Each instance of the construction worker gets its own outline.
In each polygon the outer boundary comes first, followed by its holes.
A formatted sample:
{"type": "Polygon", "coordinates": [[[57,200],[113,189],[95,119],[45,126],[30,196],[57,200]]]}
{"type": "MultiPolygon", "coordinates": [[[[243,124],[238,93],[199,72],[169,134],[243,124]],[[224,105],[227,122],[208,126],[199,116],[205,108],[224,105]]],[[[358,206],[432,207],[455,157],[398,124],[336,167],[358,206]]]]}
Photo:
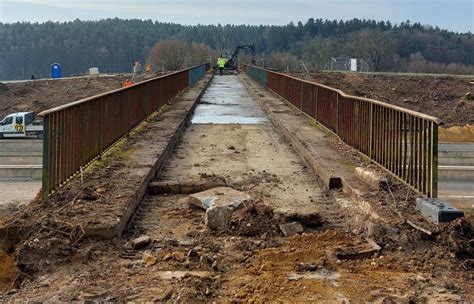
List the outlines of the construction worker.
{"type": "Polygon", "coordinates": [[[225,62],[226,62],[224,58],[218,58],[218,62],[217,63],[219,69],[219,73],[221,77],[223,75],[224,65],[225,67],[225,62]]]}
{"type": "Polygon", "coordinates": [[[123,82],[122,87],[126,87],[131,86],[134,84],[131,80],[127,79],[123,82]]]}

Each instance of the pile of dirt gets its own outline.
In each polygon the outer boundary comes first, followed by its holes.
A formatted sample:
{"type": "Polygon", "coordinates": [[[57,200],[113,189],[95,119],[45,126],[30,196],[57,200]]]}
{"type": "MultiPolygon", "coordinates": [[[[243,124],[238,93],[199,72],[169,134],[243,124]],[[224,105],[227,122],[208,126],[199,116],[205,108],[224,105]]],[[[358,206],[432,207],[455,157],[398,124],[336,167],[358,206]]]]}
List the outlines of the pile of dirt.
{"type": "Polygon", "coordinates": [[[273,209],[265,205],[259,201],[251,202],[245,203],[244,207],[234,212],[229,229],[234,233],[241,236],[259,236],[266,234],[274,235],[278,234],[278,225],[281,221],[279,217],[274,215],[273,209]]]}
{"type": "Polygon", "coordinates": [[[440,229],[438,241],[457,257],[461,262],[462,267],[466,270],[474,270],[474,232],[472,224],[467,219],[462,218],[448,224],[440,229]]]}
{"type": "MultiPolygon", "coordinates": [[[[124,75],[89,77],[66,78],[55,80],[41,80],[13,83],[0,83],[0,118],[15,112],[26,111],[31,111],[37,113],[58,106],[109,91],[121,88],[124,80],[132,76],[125,74],[124,75]]],[[[136,78],[136,82],[142,81],[150,76],[143,75],[136,78]]]]}
{"type": "Polygon", "coordinates": [[[465,99],[466,94],[473,91],[474,87],[468,78],[452,76],[414,75],[414,76],[381,74],[375,75],[366,75],[353,73],[325,72],[320,72],[316,73],[312,73],[313,80],[319,83],[340,89],[346,93],[352,95],[370,98],[389,103],[430,115],[440,118],[444,122],[447,127],[474,124],[474,101],[465,99]]]}
{"type": "Polygon", "coordinates": [[[72,226],[65,222],[44,218],[41,224],[36,225],[34,228],[30,229],[28,235],[24,237],[19,244],[16,245],[14,255],[16,259],[16,263],[23,273],[34,273],[45,267],[45,264],[56,263],[67,260],[79,247],[76,246],[84,234],[84,231],[78,226],[72,226]]]}
{"type": "Polygon", "coordinates": [[[13,283],[16,279],[18,275],[18,271],[14,261],[11,257],[4,252],[0,250],[0,293],[8,291],[11,287],[13,283]]]}
{"type": "Polygon", "coordinates": [[[474,125],[467,125],[463,126],[454,126],[446,129],[444,128],[440,128],[439,131],[439,141],[442,142],[474,142],[474,125]]]}

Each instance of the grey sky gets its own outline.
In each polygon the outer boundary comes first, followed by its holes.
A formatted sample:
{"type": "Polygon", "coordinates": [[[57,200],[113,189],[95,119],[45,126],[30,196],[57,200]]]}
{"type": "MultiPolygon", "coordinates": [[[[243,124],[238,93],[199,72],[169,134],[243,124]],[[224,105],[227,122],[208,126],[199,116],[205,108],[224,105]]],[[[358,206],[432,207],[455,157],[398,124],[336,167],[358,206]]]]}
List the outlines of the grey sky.
{"type": "Polygon", "coordinates": [[[474,0],[294,0],[238,0],[234,1],[198,0],[82,0],[0,0],[0,22],[30,21],[39,22],[50,20],[57,21],[66,21],[78,18],[85,20],[94,20],[111,17],[148,19],[185,24],[286,24],[292,21],[306,21],[309,17],[328,19],[341,19],[345,20],[355,18],[363,19],[388,20],[394,23],[399,23],[408,19],[413,22],[438,26],[442,28],[461,32],[474,31],[474,0]]]}

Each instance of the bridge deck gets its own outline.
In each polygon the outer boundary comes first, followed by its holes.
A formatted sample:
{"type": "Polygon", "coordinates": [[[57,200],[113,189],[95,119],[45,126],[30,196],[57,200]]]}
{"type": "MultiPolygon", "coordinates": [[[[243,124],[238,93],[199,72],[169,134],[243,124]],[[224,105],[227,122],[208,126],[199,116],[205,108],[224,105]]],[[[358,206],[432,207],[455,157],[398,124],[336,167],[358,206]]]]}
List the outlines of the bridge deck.
{"type": "MultiPolygon", "coordinates": [[[[42,267],[6,300],[63,301],[86,300],[98,301],[217,302],[302,302],[324,303],[397,301],[401,302],[433,300],[444,302],[472,299],[467,271],[459,273],[459,261],[450,258],[452,254],[406,223],[404,219],[417,220],[425,224],[409,201],[409,194],[395,189],[391,192],[377,191],[367,186],[356,191],[327,190],[323,184],[305,165],[300,156],[302,149],[295,142],[302,141],[307,149],[318,150],[320,158],[308,153],[308,157],[329,167],[341,161],[350,173],[361,161],[351,151],[339,146],[337,140],[278,97],[242,76],[216,76],[202,97],[188,126],[182,121],[180,131],[172,132],[169,119],[193,109],[195,97],[177,98],[142,130],[133,135],[122,150],[107,156],[85,175],[84,185],[77,180],[71,188],[88,190],[75,196],[65,190],[52,198],[57,207],[39,218],[41,235],[32,233],[18,259],[42,267]],[[205,226],[205,211],[189,207],[188,195],[204,183],[211,187],[215,179],[252,196],[253,202],[233,213],[229,228],[214,232],[205,226]],[[90,227],[101,227],[106,220],[115,223],[123,210],[115,207],[130,197],[140,197],[134,192],[136,188],[144,190],[152,175],[145,163],[158,157],[162,160],[157,176],[139,205],[125,208],[135,211],[123,235],[113,240],[93,240],[82,234],[71,246],[71,235],[62,231],[74,227],[87,232],[90,227]],[[304,225],[304,234],[286,237],[278,225],[296,220],[304,225]],[[322,226],[307,226],[302,218],[315,212],[322,216],[322,226]],[[165,156],[164,141],[160,149],[151,147],[168,137],[173,138],[172,153],[165,156]],[[294,135],[295,141],[288,142],[289,136],[283,127],[272,124],[279,117],[294,128],[288,133],[294,135]],[[143,248],[134,247],[134,240],[146,234],[152,241],[143,248]],[[85,217],[80,225],[71,226],[71,214],[85,217]],[[138,172],[147,176],[143,183],[129,177],[138,172]],[[154,183],[168,186],[167,191],[151,191],[154,183]],[[381,252],[372,239],[384,246],[381,252]],[[326,154],[340,155],[336,160],[326,154]]],[[[34,209],[41,214],[48,204],[43,204],[34,209]]],[[[351,182],[346,171],[343,182],[351,182]]]]}
{"type": "Polygon", "coordinates": [[[252,179],[269,180],[266,186],[268,195],[264,200],[273,207],[279,210],[290,212],[313,212],[320,211],[321,195],[321,188],[308,171],[302,162],[281,136],[268,121],[265,114],[237,76],[215,77],[196,109],[190,128],[184,133],[181,143],[173,153],[159,177],[160,181],[172,182],[183,181],[190,183],[200,179],[203,174],[220,176],[230,183],[251,183],[252,179]]]}

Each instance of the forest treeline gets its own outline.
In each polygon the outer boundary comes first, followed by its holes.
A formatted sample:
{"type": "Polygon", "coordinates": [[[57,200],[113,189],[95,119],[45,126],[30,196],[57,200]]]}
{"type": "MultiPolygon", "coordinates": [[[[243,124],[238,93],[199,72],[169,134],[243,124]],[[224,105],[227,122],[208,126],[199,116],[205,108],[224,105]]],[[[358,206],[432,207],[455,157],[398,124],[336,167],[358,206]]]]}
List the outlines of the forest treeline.
{"type": "MultiPolygon", "coordinates": [[[[216,51],[229,50],[240,44],[255,43],[258,56],[272,58],[288,58],[288,60],[303,60],[308,67],[325,69],[331,57],[355,57],[363,59],[368,63],[371,71],[397,71],[471,73],[474,69],[474,39],[472,33],[457,33],[416,23],[405,22],[395,25],[387,21],[359,20],[340,21],[316,19],[281,26],[265,25],[186,25],[140,20],[107,19],[96,21],[84,21],[32,23],[25,22],[8,24],[0,24],[0,79],[9,79],[27,78],[32,74],[45,77],[49,74],[51,63],[57,62],[61,64],[64,76],[82,74],[90,67],[99,67],[101,71],[119,72],[128,71],[134,61],[145,62],[149,56],[150,50],[156,42],[168,39],[183,40],[191,49],[192,43],[203,44],[216,51]]],[[[192,64],[186,61],[184,65],[192,64]]]]}

